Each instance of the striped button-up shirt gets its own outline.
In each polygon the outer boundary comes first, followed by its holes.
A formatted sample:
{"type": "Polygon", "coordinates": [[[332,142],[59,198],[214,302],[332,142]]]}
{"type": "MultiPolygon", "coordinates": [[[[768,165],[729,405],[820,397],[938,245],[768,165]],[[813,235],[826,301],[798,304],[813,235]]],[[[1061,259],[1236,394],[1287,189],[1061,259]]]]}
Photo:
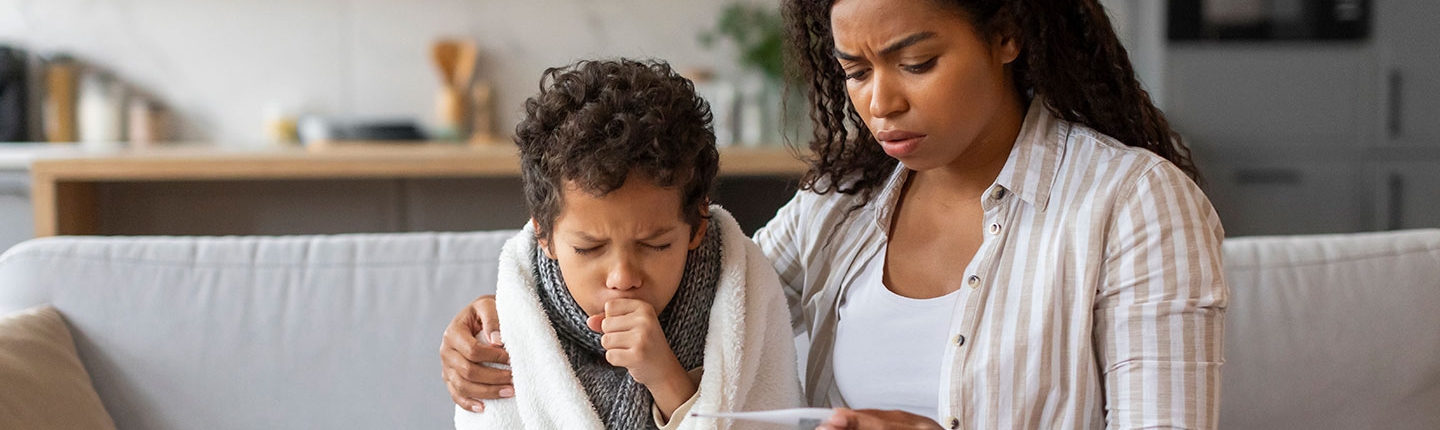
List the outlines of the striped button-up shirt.
{"type": "MultiPolygon", "coordinates": [[[[957,286],[972,289],[948,323],[951,335],[942,369],[929,369],[942,379],[939,412],[942,427],[978,429],[1215,428],[1218,415],[1220,370],[1223,359],[1223,316],[1228,294],[1221,267],[1222,226],[1204,194],[1180,169],[1147,150],[1126,146],[1087,127],[1057,119],[1036,98],[1002,171],[982,200],[984,224],[962,227],[983,229],[983,243],[971,261],[956,261],[952,270],[957,286]]],[[[902,165],[873,199],[863,202],[850,195],[799,192],[754,238],[775,264],[787,289],[797,333],[807,333],[810,345],[803,375],[808,403],[817,406],[846,406],[835,386],[831,368],[838,302],[886,241],[892,212],[908,172],[902,165]]]]}

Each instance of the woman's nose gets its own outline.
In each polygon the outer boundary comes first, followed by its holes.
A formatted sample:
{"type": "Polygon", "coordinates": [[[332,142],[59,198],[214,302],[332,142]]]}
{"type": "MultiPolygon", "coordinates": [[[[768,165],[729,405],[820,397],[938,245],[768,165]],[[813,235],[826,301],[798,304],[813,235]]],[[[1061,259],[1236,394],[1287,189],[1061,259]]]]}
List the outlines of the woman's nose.
{"type": "Polygon", "coordinates": [[[611,265],[607,273],[606,288],[621,290],[627,290],[639,287],[641,284],[642,277],[638,269],[637,265],[628,258],[622,256],[616,259],[611,265]]]}
{"type": "Polygon", "coordinates": [[[873,118],[888,118],[908,110],[908,102],[893,73],[883,73],[875,71],[870,84],[870,102],[868,107],[873,118]]]}

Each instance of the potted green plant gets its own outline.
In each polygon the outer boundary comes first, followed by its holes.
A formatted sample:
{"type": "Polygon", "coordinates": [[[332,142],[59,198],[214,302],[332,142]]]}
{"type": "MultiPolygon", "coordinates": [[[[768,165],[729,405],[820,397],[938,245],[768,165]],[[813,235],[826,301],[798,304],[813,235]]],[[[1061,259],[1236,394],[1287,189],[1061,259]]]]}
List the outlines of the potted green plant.
{"type": "Polygon", "coordinates": [[[715,28],[702,32],[699,36],[700,42],[708,48],[714,48],[722,38],[734,44],[737,49],[737,61],[744,68],[761,73],[767,78],[778,82],[783,78],[782,33],[782,21],[778,10],[757,5],[736,2],[728,5],[721,11],[715,28]]]}
{"type": "MultiPolygon", "coordinates": [[[[749,79],[739,79],[737,96],[739,101],[734,117],[737,124],[735,138],[744,144],[779,143],[782,126],[795,125],[782,120],[782,116],[789,116],[783,109],[787,104],[785,99],[794,97],[784,94],[783,23],[778,9],[771,5],[765,5],[734,2],[724,7],[718,17],[715,27],[699,34],[699,43],[708,48],[714,48],[724,42],[733,45],[738,65],[753,77],[749,79]]],[[[797,119],[802,115],[790,116],[797,119]]]]}

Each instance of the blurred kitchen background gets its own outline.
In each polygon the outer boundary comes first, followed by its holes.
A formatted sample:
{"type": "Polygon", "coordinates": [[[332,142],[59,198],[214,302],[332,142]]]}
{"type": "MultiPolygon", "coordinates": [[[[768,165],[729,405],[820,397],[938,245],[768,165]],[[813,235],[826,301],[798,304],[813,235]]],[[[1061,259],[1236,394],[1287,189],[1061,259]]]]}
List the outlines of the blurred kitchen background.
{"type": "MultiPolygon", "coordinates": [[[[0,116],[0,143],[0,247],[40,234],[281,234],[513,228],[525,219],[514,175],[346,177],[331,181],[208,177],[105,176],[92,170],[47,172],[41,211],[32,199],[32,168],[38,160],[123,158],[137,150],[198,145],[222,152],[284,153],[323,140],[445,141],[457,146],[504,145],[543,69],[588,57],[651,57],[665,59],[694,79],[715,106],[721,142],[748,161],[788,157],[781,135],[804,133],[794,106],[784,107],[774,69],[776,0],[519,0],[0,0],[0,65],[0,112],[23,109],[23,125],[0,116]],[[83,229],[66,229],[69,208],[51,203],[83,196],[83,229]],[[56,119],[56,103],[69,113],[70,123],[56,119]]],[[[1420,0],[1104,0],[1143,82],[1191,146],[1208,181],[1207,190],[1231,235],[1330,233],[1440,226],[1440,2],[1420,0]]],[[[722,178],[720,199],[752,230],[789,197],[800,169],[780,164],[722,178]]],[[[722,169],[745,170],[738,160],[722,169]]]]}

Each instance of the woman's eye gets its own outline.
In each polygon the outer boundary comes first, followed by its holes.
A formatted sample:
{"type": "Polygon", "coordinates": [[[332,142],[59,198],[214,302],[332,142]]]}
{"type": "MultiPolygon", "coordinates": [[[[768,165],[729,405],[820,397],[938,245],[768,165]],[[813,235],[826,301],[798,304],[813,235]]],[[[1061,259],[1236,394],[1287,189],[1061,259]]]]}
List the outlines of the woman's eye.
{"type": "Polygon", "coordinates": [[[586,248],[575,247],[574,252],[578,255],[584,256],[591,254],[595,252],[601,247],[597,246],[594,247],[586,248]]]}
{"type": "Polygon", "coordinates": [[[869,70],[867,69],[863,69],[858,71],[846,73],[844,77],[848,80],[860,80],[865,77],[869,70]]]}
{"type": "Polygon", "coordinates": [[[672,245],[667,243],[668,244],[656,245],[646,244],[645,246],[654,250],[659,251],[663,251],[669,249],[672,245]]]}
{"type": "Polygon", "coordinates": [[[909,65],[901,65],[901,68],[912,73],[922,73],[931,69],[937,63],[937,58],[932,58],[919,64],[909,65]]]}

